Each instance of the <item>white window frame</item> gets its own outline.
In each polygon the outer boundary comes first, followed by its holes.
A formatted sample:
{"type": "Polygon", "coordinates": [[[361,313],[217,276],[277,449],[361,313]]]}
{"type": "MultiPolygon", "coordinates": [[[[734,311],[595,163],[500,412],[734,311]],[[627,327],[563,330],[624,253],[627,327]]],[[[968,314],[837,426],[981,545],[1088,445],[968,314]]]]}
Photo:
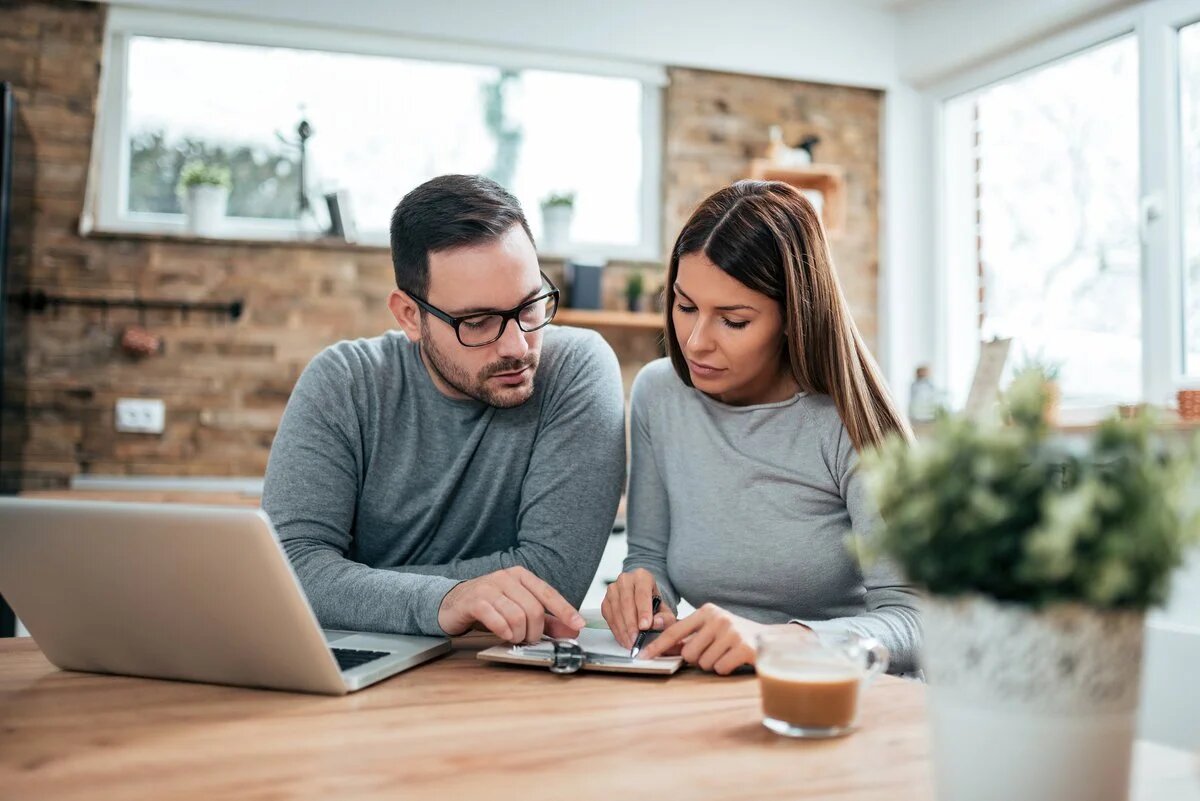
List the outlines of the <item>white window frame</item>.
{"type": "MultiPolygon", "coordinates": [[[[126,99],[129,41],[136,35],[414,59],[515,69],[536,69],[639,80],[643,85],[641,119],[642,149],[642,177],[639,243],[632,245],[581,242],[571,244],[571,251],[612,259],[661,260],[662,177],[662,89],[668,81],[663,66],[460,44],[449,44],[399,36],[261,22],[114,6],[110,6],[104,44],[104,62],[87,195],[80,233],[100,232],[187,236],[182,214],[128,213],[129,156],[126,99]]],[[[294,220],[228,218],[223,238],[282,241],[311,239],[315,234],[301,231],[294,220]]],[[[360,239],[361,244],[387,246],[386,235],[379,241],[360,239]]],[[[568,255],[542,252],[542,256],[557,257],[568,255]]],[[[525,209],[527,217],[537,209],[525,209]]]]}
{"type": "Polygon", "coordinates": [[[1183,352],[1182,213],[1177,31],[1200,20],[1200,0],[1152,0],[1055,35],[932,87],[928,92],[935,101],[936,160],[935,171],[935,369],[951,382],[952,401],[961,406],[967,387],[962,378],[971,376],[978,356],[979,333],[976,318],[978,284],[974,281],[974,235],[966,237],[946,220],[959,194],[950,185],[957,175],[950,162],[962,153],[954,153],[946,136],[947,102],[1131,33],[1137,39],[1139,74],[1139,228],[1141,236],[1142,400],[1158,405],[1173,402],[1176,390],[1200,378],[1184,374],[1183,352]],[[972,247],[970,269],[963,271],[966,248],[972,247]]]}

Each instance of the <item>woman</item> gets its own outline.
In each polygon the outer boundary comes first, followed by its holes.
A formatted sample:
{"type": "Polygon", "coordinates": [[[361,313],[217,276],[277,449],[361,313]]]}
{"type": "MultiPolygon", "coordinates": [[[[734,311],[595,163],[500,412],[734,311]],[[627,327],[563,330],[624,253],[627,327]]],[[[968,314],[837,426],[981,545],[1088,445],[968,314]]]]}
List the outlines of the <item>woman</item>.
{"type": "Polygon", "coordinates": [[[754,661],[756,634],[771,626],[800,625],[816,631],[850,631],[877,638],[890,649],[893,672],[913,671],[920,634],[915,593],[886,562],[862,570],[852,548],[878,521],[856,467],[859,452],[894,434],[911,436],[847,310],[816,211],[798,190],[778,182],[742,181],[709,197],[687,221],[673,249],[666,284],[668,357],[645,366],[634,382],[631,405],[632,460],[628,501],[629,552],[622,575],[609,588],[601,610],[619,643],[631,647],[640,630],[666,628],[641,654],[649,659],[680,647],[684,660],[723,675],[754,661]],[[674,612],[681,597],[699,610],[677,622],[674,612]],[[659,614],[652,614],[653,597],[664,600],[659,614]]]}

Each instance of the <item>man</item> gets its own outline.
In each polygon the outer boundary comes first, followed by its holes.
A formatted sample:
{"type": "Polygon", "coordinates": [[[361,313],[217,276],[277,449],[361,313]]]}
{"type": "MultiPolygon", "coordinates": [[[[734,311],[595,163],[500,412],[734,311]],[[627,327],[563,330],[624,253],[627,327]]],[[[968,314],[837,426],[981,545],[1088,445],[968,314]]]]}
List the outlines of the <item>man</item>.
{"type": "Polygon", "coordinates": [[[582,601],[607,540],[624,482],[625,454],[623,392],[615,355],[595,332],[547,326],[557,308],[557,291],[541,272],[526,219],[514,197],[488,178],[452,175],[430,180],[405,196],[392,214],[391,248],[397,288],[387,301],[401,331],[330,346],[304,370],[287,405],[268,462],[263,501],[320,622],[328,628],[454,636],[481,625],[509,642],[537,641],[543,633],[571,637],[584,624],[575,607],[582,601]]]}

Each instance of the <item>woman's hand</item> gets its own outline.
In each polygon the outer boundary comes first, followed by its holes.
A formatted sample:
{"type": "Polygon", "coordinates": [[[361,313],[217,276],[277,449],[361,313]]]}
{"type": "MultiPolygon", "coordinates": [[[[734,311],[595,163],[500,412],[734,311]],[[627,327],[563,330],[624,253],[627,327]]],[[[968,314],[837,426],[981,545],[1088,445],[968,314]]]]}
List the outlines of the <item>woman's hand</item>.
{"type": "Polygon", "coordinates": [[[709,602],[687,617],[668,628],[642,650],[638,658],[651,659],[668,654],[682,646],[679,652],[686,662],[721,675],[728,675],[743,665],[755,663],[756,655],[755,639],[760,632],[772,627],[737,616],[709,602]]]}
{"type": "Polygon", "coordinates": [[[616,581],[609,585],[601,608],[602,614],[618,643],[631,649],[639,632],[647,630],[661,630],[675,623],[677,619],[664,602],[656,615],[652,613],[653,597],[662,597],[653,575],[643,567],[621,574],[616,581]]]}

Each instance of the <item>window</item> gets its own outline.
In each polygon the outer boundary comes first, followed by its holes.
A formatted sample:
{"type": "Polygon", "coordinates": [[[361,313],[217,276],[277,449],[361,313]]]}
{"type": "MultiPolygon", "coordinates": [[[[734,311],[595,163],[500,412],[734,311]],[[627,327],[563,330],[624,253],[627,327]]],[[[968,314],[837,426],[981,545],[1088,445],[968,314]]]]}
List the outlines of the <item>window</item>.
{"type": "Polygon", "coordinates": [[[1012,338],[1008,369],[1028,358],[1059,364],[1064,405],[1091,406],[1136,400],[1141,388],[1140,247],[1138,225],[1138,73],[1136,40],[1127,36],[952,101],[959,108],[947,116],[959,122],[947,135],[973,143],[957,167],[965,173],[951,202],[975,208],[959,224],[972,226],[974,235],[965,239],[974,250],[963,266],[978,278],[977,339],[1012,338]]]}
{"type": "Polygon", "coordinates": [[[1185,326],[1185,373],[1190,376],[1200,376],[1200,23],[1193,23],[1180,30],[1178,42],[1179,64],[1180,135],[1182,168],[1181,174],[1184,293],[1186,301],[1185,326]]]}
{"type": "Polygon", "coordinates": [[[929,92],[940,101],[941,146],[938,197],[937,337],[930,345],[953,401],[962,403],[977,360],[980,336],[1013,336],[1017,362],[1023,353],[1061,361],[1064,405],[1097,407],[1131,400],[1172,407],[1180,387],[1200,385],[1200,5],[1194,0],[1147,0],[1042,40],[954,77],[929,92]]]}
{"type": "Polygon", "coordinates": [[[230,236],[309,237],[327,226],[324,193],[344,190],[360,241],[386,245],[390,213],[404,193],[433,176],[454,172],[489,175],[510,189],[521,202],[537,239],[541,234],[540,201],[551,193],[574,192],[576,199],[570,246],[612,257],[652,257],[658,252],[659,75],[644,68],[602,63],[596,74],[561,58],[564,68],[511,54],[455,48],[428,58],[429,45],[412,48],[420,57],[399,56],[406,43],[380,37],[257,30],[241,22],[225,31],[215,20],[180,19],[113,9],[109,58],[121,67],[112,71],[102,118],[109,164],[120,165],[102,178],[97,213],[99,227],[121,230],[171,231],[183,229],[177,178],[186,162],[201,160],[227,166],[232,180],[225,228],[230,236]],[[303,168],[308,211],[303,210],[297,127],[302,118],[312,126],[303,168]],[[219,41],[235,31],[243,41],[219,41]]]}

